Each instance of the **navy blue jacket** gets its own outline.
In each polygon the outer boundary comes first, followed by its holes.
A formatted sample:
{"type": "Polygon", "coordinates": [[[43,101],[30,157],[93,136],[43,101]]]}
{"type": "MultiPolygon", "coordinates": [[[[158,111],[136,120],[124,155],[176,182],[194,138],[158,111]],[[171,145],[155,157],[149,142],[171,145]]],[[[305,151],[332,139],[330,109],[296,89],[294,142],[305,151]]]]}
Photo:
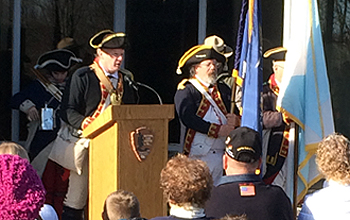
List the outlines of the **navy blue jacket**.
{"type": "MultiPolygon", "coordinates": [[[[185,89],[178,89],[175,94],[174,100],[176,111],[179,117],[181,125],[180,144],[184,146],[185,137],[188,129],[189,128],[201,133],[207,134],[210,128],[211,123],[204,120],[196,114],[204,96],[189,82],[185,82],[185,89]]],[[[218,83],[217,86],[221,96],[221,98],[225,106],[227,111],[229,112],[231,107],[231,90],[226,84],[222,83],[218,83]]],[[[238,109],[236,107],[235,111],[236,115],[238,113],[238,109]]]]}
{"type": "Polygon", "coordinates": [[[206,204],[205,212],[208,216],[212,216],[216,218],[224,217],[227,214],[239,215],[246,214],[249,220],[293,220],[294,218],[291,203],[290,201],[284,192],[280,187],[271,185],[265,185],[262,181],[260,177],[254,174],[247,174],[245,175],[241,175],[223,176],[216,186],[213,188],[210,199],[206,204]],[[255,196],[241,196],[239,184],[247,184],[252,183],[255,187],[255,196]]]}
{"type": "MultiPolygon", "coordinates": [[[[73,73],[66,86],[62,101],[62,111],[61,115],[63,120],[70,125],[76,129],[80,129],[83,121],[87,116],[91,116],[97,108],[101,100],[101,93],[100,82],[95,73],[91,70],[89,66],[78,69],[75,73],[73,73]]],[[[125,104],[136,104],[136,97],[135,92],[131,86],[124,80],[123,85],[124,92],[123,93],[122,102],[125,104]]]]}
{"type": "Polygon", "coordinates": [[[40,151],[52,141],[56,138],[59,127],[60,129],[59,110],[60,102],[51,95],[37,79],[31,83],[23,90],[16,94],[11,98],[10,107],[13,109],[19,109],[21,104],[26,100],[30,100],[33,104],[34,103],[40,115],[41,108],[45,107],[46,102],[49,108],[53,108],[55,113],[55,128],[52,130],[43,130],[37,129],[34,137],[30,145],[29,155],[31,159],[35,158],[40,151]]]}

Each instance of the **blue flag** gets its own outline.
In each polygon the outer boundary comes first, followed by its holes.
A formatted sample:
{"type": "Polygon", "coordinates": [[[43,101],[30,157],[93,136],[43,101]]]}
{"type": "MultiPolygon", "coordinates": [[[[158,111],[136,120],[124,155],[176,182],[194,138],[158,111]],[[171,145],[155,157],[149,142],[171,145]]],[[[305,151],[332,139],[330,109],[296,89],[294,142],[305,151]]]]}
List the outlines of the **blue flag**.
{"type": "Polygon", "coordinates": [[[255,130],[261,133],[262,131],[261,114],[260,97],[262,90],[262,61],[261,36],[261,11],[260,0],[244,0],[242,4],[241,18],[245,16],[244,22],[242,21],[239,23],[244,26],[244,30],[240,27],[243,31],[243,36],[238,35],[236,51],[235,63],[239,63],[239,68],[235,68],[233,75],[238,75],[236,82],[240,86],[242,87],[242,97],[241,116],[242,114],[241,126],[245,126],[255,130]]]}

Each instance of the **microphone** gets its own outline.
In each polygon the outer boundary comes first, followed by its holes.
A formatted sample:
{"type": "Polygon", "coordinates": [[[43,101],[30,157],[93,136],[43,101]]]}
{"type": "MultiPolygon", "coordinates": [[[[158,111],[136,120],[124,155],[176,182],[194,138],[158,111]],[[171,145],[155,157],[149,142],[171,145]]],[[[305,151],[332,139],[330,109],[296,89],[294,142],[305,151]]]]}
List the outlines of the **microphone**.
{"type": "Polygon", "coordinates": [[[139,86],[141,86],[148,89],[154,93],[157,97],[159,101],[160,106],[161,105],[163,104],[162,100],[160,96],[154,89],[149,86],[142,83],[137,82],[133,81],[131,77],[129,76],[133,76],[131,72],[129,70],[123,69],[121,70],[120,70],[123,76],[123,78],[134,90],[138,92],[139,86]]]}
{"type": "Polygon", "coordinates": [[[129,85],[130,86],[135,90],[138,91],[138,87],[137,83],[134,82],[129,76],[125,74],[124,77],[124,79],[129,85]]]}

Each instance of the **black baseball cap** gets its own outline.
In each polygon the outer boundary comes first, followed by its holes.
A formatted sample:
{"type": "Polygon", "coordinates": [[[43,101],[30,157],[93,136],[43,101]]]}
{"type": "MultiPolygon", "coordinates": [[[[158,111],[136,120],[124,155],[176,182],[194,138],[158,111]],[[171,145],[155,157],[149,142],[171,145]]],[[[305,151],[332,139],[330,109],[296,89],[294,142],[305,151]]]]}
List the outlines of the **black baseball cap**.
{"type": "Polygon", "coordinates": [[[227,155],[234,159],[238,161],[245,162],[253,162],[258,160],[261,156],[262,151],[262,147],[261,134],[256,131],[250,128],[246,127],[238,127],[231,132],[228,136],[226,140],[226,151],[227,155]],[[246,159],[243,159],[242,155],[246,155],[243,157],[246,159]]]}

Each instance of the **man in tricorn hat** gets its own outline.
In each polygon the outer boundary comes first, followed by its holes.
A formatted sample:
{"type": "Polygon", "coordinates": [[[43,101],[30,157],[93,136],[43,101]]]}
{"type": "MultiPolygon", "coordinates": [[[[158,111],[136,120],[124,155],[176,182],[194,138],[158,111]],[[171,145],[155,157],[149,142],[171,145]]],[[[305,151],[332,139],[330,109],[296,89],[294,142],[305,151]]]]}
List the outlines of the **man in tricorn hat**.
{"type": "MultiPolygon", "coordinates": [[[[88,125],[104,111],[109,104],[119,105],[120,104],[132,104],[136,103],[135,91],[127,81],[133,78],[132,74],[128,71],[120,68],[122,64],[126,45],[126,35],[123,33],[116,33],[110,30],[103,30],[91,38],[90,42],[90,46],[96,49],[96,57],[93,63],[89,66],[83,67],[75,71],[68,82],[62,103],[62,118],[65,124],[69,127],[73,134],[79,135],[88,125]]],[[[86,204],[87,196],[87,176],[88,170],[83,170],[80,176],[76,171],[71,170],[69,180],[69,187],[65,202],[64,210],[62,215],[62,219],[78,220],[82,219],[83,210],[86,204]]]]}
{"type": "Polygon", "coordinates": [[[233,50],[230,46],[226,45],[223,39],[218,36],[214,35],[213,35],[206,37],[204,40],[204,45],[214,46],[213,47],[213,49],[224,56],[226,58],[224,63],[220,63],[220,65],[218,65],[218,80],[222,79],[229,87],[232,87],[232,83],[233,81],[231,76],[232,75],[228,73],[228,68],[227,61],[233,54],[233,50]]]}
{"type": "Polygon", "coordinates": [[[54,140],[60,127],[59,112],[61,97],[58,93],[62,94],[66,82],[67,72],[72,66],[81,61],[75,54],[70,51],[63,49],[58,49],[43,53],[38,59],[37,64],[33,67],[41,72],[33,70],[37,75],[37,79],[27,86],[28,87],[16,94],[11,98],[10,107],[14,109],[18,109],[25,113],[29,122],[27,126],[28,128],[28,136],[25,144],[25,148],[29,153],[31,162],[50,142],[54,140]],[[45,120],[41,117],[43,109],[51,109],[53,121],[50,121],[52,125],[45,128],[39,123],[45,120]]]}
{"type": "Polygon", "coordinates": [[[226,176],[223,176],[213,188],[210,199],[206,204],[206,214],[215,218],[221,218],[228,214],[239,215],[246,214],[248,219],[290,220],[294,219],[290,200],[279,186],[268,185],[264,184],[259,174],[261,162],[262,143],[260,134],[256,131],[247,127],[239,127],[230,133],[226,140],[226,147],[223,162],[223,167],[226,172],[226,176]]]}
{"type": "MultiPolygon", "coordinates": [[[[234,82],[234,78],[233,78],[231,73],[229,73],[228,63],[227,62],[229,58],[233,55],[233,50],[230,46],[226,45],[223,39],[216,35],[212,35],[207,37],[204,39],[204,44],[213,46],[214,49],[226,57],[226,61],[225,63],[221,63],[218,67],[218,72],[217,83],[225,84],[226,85],[230,88],[232,88],[234,82]]],[[[240,86],[236,85],[235,98],[235,103],[238,108],[241,107],[242,91],[240,86]]]]}
{"type": "Polygon", "coordinates": [[[225,56],[218,52],[210,45],[197,45],[188,50],[180,59],[177,73],[183,72],[191,78],[185,79],[179,83],[175,97],[175,105],[181,124],[181,138],[180,142],[184,149],[184,152],[190,157],[203,160],[207,163],[213,177],[214,182],[222,176],[222,158],[225,146],[224,141],[225,137],[236,127],[240,125],[240,120],[238,116],[234,114],[229,114],[230,106],[231,90],[226,86],[216,83],[218,62],[225,64],[226,60],[225,56]]]}
{"type": "Polygon", "coordinates": [[[263,85],[262,103],[263,105],[263,173],[263,179],[265,183],[270,184],[272,183],[277,184],[284,188],[283,182],[277,180],[282,178],[280,171],[283,165],[288,152],[288,135],[289,129],[287,116],[283,114],[276,109],[276,104],[279,91],[279,87],[281,83],[284,69],[285,57],[287,51],[286,48],[281,47],[278,47],[267,50],[264,54],[264,58],[272,58],[272,66],[273,72],[270,76],[268,82],[263,85]]]}

